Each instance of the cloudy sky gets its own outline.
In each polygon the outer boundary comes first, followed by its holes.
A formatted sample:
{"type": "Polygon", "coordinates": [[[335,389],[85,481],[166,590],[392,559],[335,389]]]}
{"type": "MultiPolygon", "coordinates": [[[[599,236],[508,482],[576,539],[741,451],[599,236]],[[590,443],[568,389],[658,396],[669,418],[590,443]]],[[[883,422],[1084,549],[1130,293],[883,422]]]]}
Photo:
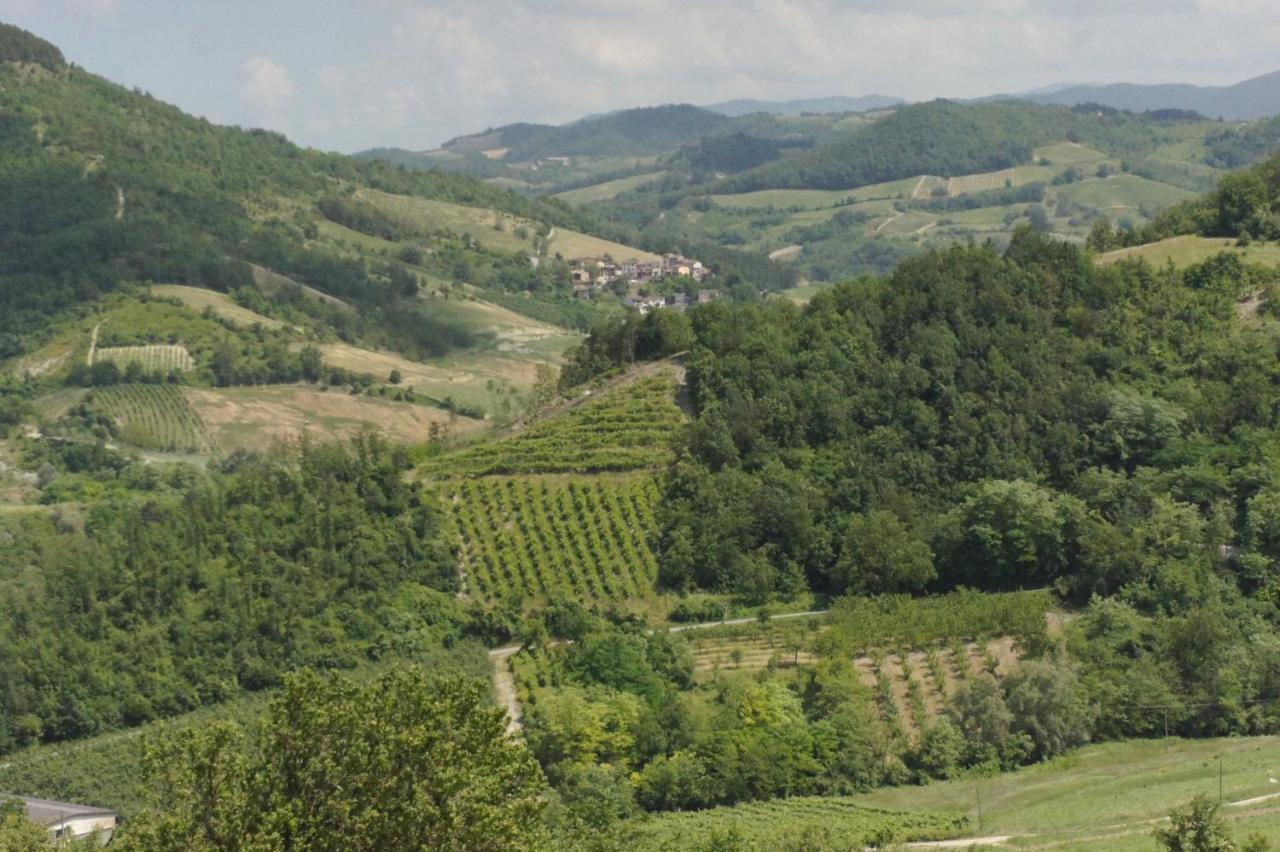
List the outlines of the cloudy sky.
{"type": "Polygon", "coordinates": [[[219,122],[278,129],[305,145],[348,152],[379,145],[425,149],[459,134],[519,120],[559,123],[608,109],[672,102],[707,103],[741,97],[776,99],[877,93],[915,99],[1026,90],[1063,82],[1190,82],[1221,85],[1280,68],[1280,4],[1272,0],[665,0],[0,0],[0,17],[56,42],[74,63],[219,122]]]}

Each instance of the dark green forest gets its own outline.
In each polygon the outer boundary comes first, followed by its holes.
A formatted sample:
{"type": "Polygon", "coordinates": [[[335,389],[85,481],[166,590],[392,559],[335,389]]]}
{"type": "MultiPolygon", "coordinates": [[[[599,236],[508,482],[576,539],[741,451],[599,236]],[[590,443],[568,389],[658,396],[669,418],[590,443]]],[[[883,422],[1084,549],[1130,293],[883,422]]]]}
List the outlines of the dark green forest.
{"type": "Polygon", "coordinates": [[[95,481],[99,496],[80,519],[61,510],[8,521],[0,538],[0,612],[0,752],[33,742],[72,739],[172,715],[280,683],[284,673],[303,666],[348,668],[391,655],[401,659],[457,638],[464,618],[451,595],[457,581],[454,560],[433,501],[403,479],[408,456],[370,435],[344,445],[301,445],[265,455],[233,455],[205,476],[186,466],[159,468],[124,458],[100,446],[45,442],[32,450],[52,487],[60,479],[95,481]]]}

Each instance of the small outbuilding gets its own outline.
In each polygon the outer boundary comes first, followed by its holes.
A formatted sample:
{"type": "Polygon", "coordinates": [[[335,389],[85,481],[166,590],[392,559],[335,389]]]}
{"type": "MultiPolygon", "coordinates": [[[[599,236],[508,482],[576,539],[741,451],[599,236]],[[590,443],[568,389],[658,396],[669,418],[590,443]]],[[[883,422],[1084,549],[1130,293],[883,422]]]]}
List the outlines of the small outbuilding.
{"type": "MultiPolygon", "coordinates": [[[[104,845],[110,841],[115,829],[118,815],[114,811],[96,807],[20,796],[16,798],[23,803],[28,819],[46,828],[54,839],[73,839],[86,837],[97,832],[97,839],[104,845]]],[[[0,800],[6,798],[0,793],[0,800]]]]}

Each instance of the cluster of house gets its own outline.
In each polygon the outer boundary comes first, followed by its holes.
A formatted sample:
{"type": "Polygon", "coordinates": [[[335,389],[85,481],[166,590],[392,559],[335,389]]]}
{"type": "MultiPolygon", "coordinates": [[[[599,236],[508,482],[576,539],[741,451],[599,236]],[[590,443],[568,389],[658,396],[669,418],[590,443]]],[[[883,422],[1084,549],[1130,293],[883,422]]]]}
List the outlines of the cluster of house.
{"type": "MultiPolygon", "coordinates": [[[[684,277],[701,283],[711,276],[711,270],[699,261],[673,253],[666,253],[658,260],[641,260],[633,258],[616,263],[611,256],[578,258],[571,261],[571,276],[575,297],[582,299],[591,299],[596,291],[620,283],[640,286],[666,278],[684,277]]],[[[677,301],[652,298],[628,298],[627,304],[645,311],[655,307],[686,307],[687,299],[680,293],[677,301]]],[[[698,301],[712,301],[718,294],[715,290],[699,291],[698,301]]]]}
{"type": "Polygon", "coordinates": [[[637,310],[643,315],[657,309],[668,308],[683,311],[691,304],[705,304],[716,300],[720,295],[719,290],[709,289],[698,290],[696,297],[692,299],[684,293],[680,292],[668,296],[630,297],[624,299],[624,304],[637,310]]]}

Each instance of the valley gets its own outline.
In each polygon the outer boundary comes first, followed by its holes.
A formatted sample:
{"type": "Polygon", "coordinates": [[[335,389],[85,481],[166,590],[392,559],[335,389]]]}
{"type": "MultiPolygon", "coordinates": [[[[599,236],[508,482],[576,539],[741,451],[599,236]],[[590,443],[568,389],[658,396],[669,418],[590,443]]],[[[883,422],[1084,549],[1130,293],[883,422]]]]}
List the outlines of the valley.
{"type": "Polygon", "coordinates": [[[899,848],[1180,849],[1183,836],[1211,837],[1214,852],[1262,852],[1280,840],[1280,137],[1274,117],[1224,119],[1163,104],[1137,111],[1036,97],[904,102],[889,98],[655,106],[607,112],[565,124],[508,123],[420,152],[380,147],[351,157],[298,146],[276,131],[222,126],[92,74],[29,31],[0,23],[0,390],[0,850],[67,848],[8,793],[105,810],[121,852],[242,849],[549,849],[827,852],[899,848]]]}

